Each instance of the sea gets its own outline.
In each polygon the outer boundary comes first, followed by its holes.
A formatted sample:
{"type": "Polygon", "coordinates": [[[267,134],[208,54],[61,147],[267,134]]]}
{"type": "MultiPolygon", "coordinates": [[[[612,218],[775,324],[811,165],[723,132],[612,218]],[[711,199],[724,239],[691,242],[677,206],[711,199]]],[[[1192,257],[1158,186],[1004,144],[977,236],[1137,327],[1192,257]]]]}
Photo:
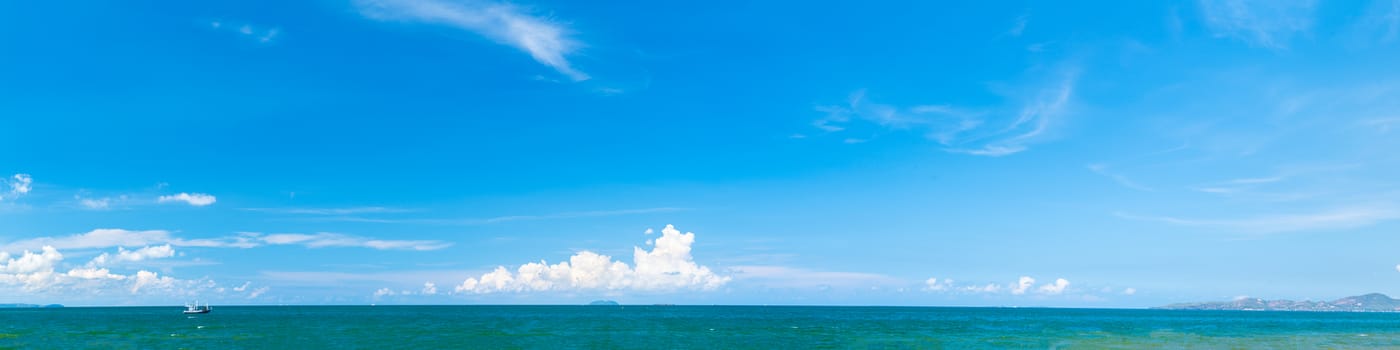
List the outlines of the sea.
{"type": "Polygon", "coordinates": [[[181,307],[91,307],[0,309],[0,348],[67,349],[695,349],[1179,349],[1215,348],[1246,349],[1400,348],[1400,313],[1282,312],[1110,309],[756,306],[277,306],[217,307],[210,314],[184,315],[181,307]]]}

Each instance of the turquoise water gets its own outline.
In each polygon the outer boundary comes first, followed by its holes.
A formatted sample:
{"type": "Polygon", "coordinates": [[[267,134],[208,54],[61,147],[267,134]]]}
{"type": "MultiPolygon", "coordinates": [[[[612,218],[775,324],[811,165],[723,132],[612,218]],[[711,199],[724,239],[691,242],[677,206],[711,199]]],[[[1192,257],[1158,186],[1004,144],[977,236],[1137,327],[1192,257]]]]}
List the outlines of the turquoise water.
{"type": "Polygon", "coordinates": [[[286,349],[409,348],[626,348],[649,349],[686,348],[751,348],[755,349],[836,348],[1347,348],[1400,347],[1400,313],[1347,313],[979,308],[697,306],[379,306],[216,307],[213,314],[190,316],[180,314],[181,307],[0,309],[0,348],[207,349],[269,348],[286,349]]]}

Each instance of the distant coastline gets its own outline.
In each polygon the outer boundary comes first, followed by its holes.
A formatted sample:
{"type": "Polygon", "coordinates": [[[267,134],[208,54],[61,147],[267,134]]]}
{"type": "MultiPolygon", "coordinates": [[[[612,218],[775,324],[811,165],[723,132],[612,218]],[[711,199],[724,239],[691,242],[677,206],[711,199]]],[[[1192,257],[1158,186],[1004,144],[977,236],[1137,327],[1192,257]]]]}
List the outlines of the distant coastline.
{"type": "Polygon", "coordinates": [[[36,304],[13,303],[11,304],[0,304],[0,308],[61,308],[65,306],[58,304],[48,304],[44,305],[36,304]]]}
{"type": "Polygon", "coordinates": [[[1331,301],[1315,301],[1267,300],[1259,298],[1241,298],[1226,302],[1206,302],[1174,304],[1153,308],[1171,310],[1228,310],[1251,311],[1301,311],[1324,312],[1400,312],[1400,299],[1395,299],[1380,293],[1372,293],[1363,295],[1347,297],[1331,301]]]}

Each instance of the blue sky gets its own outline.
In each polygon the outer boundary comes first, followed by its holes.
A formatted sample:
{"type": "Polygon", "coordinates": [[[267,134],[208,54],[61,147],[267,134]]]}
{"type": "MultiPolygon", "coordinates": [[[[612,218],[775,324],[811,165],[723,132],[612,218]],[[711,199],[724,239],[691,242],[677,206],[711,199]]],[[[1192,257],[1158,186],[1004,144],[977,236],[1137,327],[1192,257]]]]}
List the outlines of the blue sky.
{"type": "Polygon", "coordinates": [[[6,3],[0,9],[0,205],[0,301],[108,305],[176,304],[196,298],[217,304],[578,303],[605,298],[631,303],[1136,307],[1237,297],[1327,299],[1369,292],[1400,294],[1400,183],[1400,1],[1250,1],[943,4],[912,2],[795,5],[770,2],[647,3],[511,2],[438,0],[99,2],[82,4],[6,3]]]}

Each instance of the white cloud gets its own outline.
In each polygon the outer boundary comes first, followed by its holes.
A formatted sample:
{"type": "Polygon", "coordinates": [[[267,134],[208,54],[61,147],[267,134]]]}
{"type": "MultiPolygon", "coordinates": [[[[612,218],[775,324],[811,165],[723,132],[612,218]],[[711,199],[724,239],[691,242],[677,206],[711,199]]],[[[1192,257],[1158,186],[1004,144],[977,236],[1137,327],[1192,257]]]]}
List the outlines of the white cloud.
{"type": "Polygon", "coordinates": [[[122,247],[118,247],[118,251],[116,256],[112,256],[106,253],[103,253],[91,261],[89,265],[94,266],[104,266],[111,263],[134,262],[138,262],[148,260],[173,257],[175,252],[169,243],[161,246],[147,246],[135,250],[129,251],[122,247]]]}
{"type": "Polygon", "coordinates": [[[23,252],[21,256],[17,258],[10,258],[8,253],[0,252],[0,261],[5,262],[0,267],[0,273],[15,274],[30,274],[53,269],[56,263],[62,260],[63,256],[53,246],[45,246],[37,254],[27,250],[23,252]]]}
{"type": "Polygon", "coordinates": [[[1047,294],[1055,295],[1063,293],[1068,286],[1071,285],[1069,281],[1063,278],[1057,278],[1053,284],[1046,284],[1041,286],[1038,291],[1042,293],[1047,294]]]}
{"type": "Polygon", "coordinates": [[[33,179],[29,174],[15,174],[9,179],[0,179],[0,183],[8,184],[10,190],[4,195],[0,195],[0,200],[4,200],[6,198],[14,198],[31,192],[33,179]]]}
{"type": "Polygon", "coordinates": [[[246,282],[242,285],[238,287],[234,287],[233,290],[239,292],[245,291],[251,285],[251,281],[244,281],[246,282]]]}
{"type": "Polygon", "coordinates": [[[140,270],[134,277],[135,281],[131,287],[131,293],[135,294],[143,288],[150,289],[169,290],[175,287],[177,280],[168,276],[161,276],[157,273],[144,270],[140,270]]]}
{"type": "Polygon", "coordinates": [[[944,291],[952,288],[953,281],[948,279],[940,280],[937,278],[930,278],[925,281],[925,286],[924,290],[929,291],[944,291]]]}
{"type": "Polygon", "coordinates": [[[81,279],[108,279],[121,280],[127,278],[127,276],[115,274],[112,273],[106,268],[82,267],[84,268],[76,268],[72,269],[65,274],[68,276],[81,279]]]}
{"type": "Polygon", "coordinates": [[[374,297],[392,296],[397,294],[397,293],[389,288],[385,287],[387,288],[381,288],[375,291],[373,294],[374,297]]]}
{"type": "Polygon", "coordinates": [[[438,290],[433,282],[425,282],[420,292],[423,295],[433,295],[437,294],[438,290]]]}
{"type": "Polygon", "coordinates": [[[75,197],[84,208],[96,210],[104,210],[109,208],[110,202],[110,198],[102,198],[98,199],[90,198],[75,197]]]}
{"type": "Polygon", "coordinates": [[[31,176],[27,174],[16,174],[12,176],[13,180],[10,184],[12,194],[26,194],[30,192],[33,180],[31,176]]]}
{"type": "Polygon", "coordinates": [[[992,283],[987,284],[982,286],[978,286],[972,285],[964,287],[963,290],[970,292],[979,293],[998,293],[1002,289],[1001,285],[992,283]]]}
{"type": "Polygon", "coordinates": [[[1125,288],[1122,292],[1122,294],[1127,295],[1132,295],[1136,294],[1137,290],[1134,288],[1125,288]]]}
{"type": "Polygon", "coordinates": [[[1023,294],[1030,288],[1034,285],[1035,279],[1031,277],[1027,276],[1023,276],[1019,278],[1018,282],[1011,291],[1012,294],[1019,295],[1023,294]]]}
{"type": "Polygon", "coordinates": [[[246,298],[249,299],[255,299],[259,297],[265,293],[270,290],[270,287],[265,286],[256,289],[250,292],[246,298]]]}
{"type": "Polygon", "coordinates": [[[568,261],[550,265],[544,261],[519,265],[514,274],[502,266],[477,278],[468,278],[454,289],[458,292],[484,293],[595,290],[670,291],[682,289],[715,290],[730,281],[730,277],[717,275],[707,267],[696,264],[691,255],[691,248],[695,237],[693,233],[681,233],[671,225],[666,225],[651,251],[634,246],[633,266],[617,261],[608,256],[586,251],[575,254],[568,261]]]}
{"type": "Polygon", "coordinates": [[[271,234],[263,236],[253,236],[266,244],[279,245],[301,245],[312,248],[335,247],[359,247],[383,250],[417,250],[421,251],[442,249],[451,246],[451,243],[433,240],[379,240],[333,233],[301,234],[288,233],[284,234],[271,234]]]}
{"type": "MultiPolygon", "coordinates": [[[[70,269],[65,273],[60,273],[55,270],[63,264],[64,256],[54,246],[44,246],[37,252],[27,250],[13,259],[9,253],[0,251],[0,293],[7,295],[37,294],[49,298],[67,295],[110,295],[116,291],[126,291],[130,294],[161,295],[189,295],[195,293],[219,290],[216,284],[209,280],[182,280],[141,269],[131,276],[113,272],[107,268],[92,265],[70,269]]],[[[157,247],[144,253],[128,252],[134,254],[162,256],[157,247]]]]}
{"type": "Polygon", "coordinates": [[[1036,279],[1030,276],[1022,276],[1012,283],[1006,284],[989,283],[983,284],[966,284],[962,285],[956,284],[951,280],[940,280],[936,278],[930,278],[924,281],[925,286],[922,290],[933,292],[942,292],[946,291],[982,294],[997,294],[1007,291],[1011,295],[1024,295],[1033,290],[1041,294],[1052,295],[1062,294],[1071,283],[1062,277],[1057,279],[1052,283],[1041,284],[1039,288],[1035,289],[1036,279]]]}
{"type": "Polygon", "coordinates": [[[505,45],[511,46],[528,53],[538,62],[548,66],[576,81],[589,80],[588,75],[573,68],[566,57],[581,46],[578,42],[569,37],[569,29],[544,17],[534,16],[524,9],[508,3],[496,3],[483,1],[411,0],[357,0],[356,3],[362,15],[377,20],[399,20],[441,24],[473,32],[505,45]]]}
{"type": "Polygon", "coordinates": [[[180,193],[175,195],[159,196],[158,203],[183,202],[193,206],[205,206],[213,204],[216,202],[216,197],[211,195],[199,193],[180,193]]]}
{"type": "Polygon", "coordinates": [[[1200,4],[1206,25],[1217,37],[1230,37],[1243,41],[1252,46],[1270,49],[1286,49],[1293,36],[1306,33],[1311,29],[1313,22],[1312,18],[1316,2],[1312,0],[1201,0],[1200,4]]]}

